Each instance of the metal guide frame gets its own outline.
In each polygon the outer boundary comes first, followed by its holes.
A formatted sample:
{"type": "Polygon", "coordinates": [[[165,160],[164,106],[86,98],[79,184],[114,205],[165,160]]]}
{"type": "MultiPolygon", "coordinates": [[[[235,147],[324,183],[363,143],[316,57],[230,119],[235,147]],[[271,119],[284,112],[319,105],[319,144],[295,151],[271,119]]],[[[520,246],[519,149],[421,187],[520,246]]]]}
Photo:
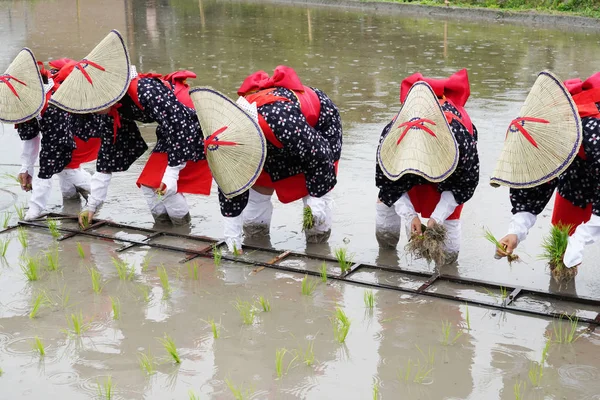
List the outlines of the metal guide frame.
{"type": "MultiPolygon", "coordinates": [[[[404,268],[359,263],[355,263],[346,271],[336,274],[327,274],[328,278],[345,282],[406,293],[444,299],[496,309],[546,317],[557,318],[565,315],[556,311],[531,309],[515,303],[516,298],[529,295],[541,296],[551,301],[565,301],[580,305],[600,307],[600,299],[572,295],[565,293],[551,293],[522,287],[506,286],[491,282],[442,274],[438,270],[432,273],[404,268]],[[467,298],[458,295],[442,293],[431,290],[439,282],[450,282],[469,287],[481,287],[489,290],[493,289],[510,293],[501,303],[467,298]],[[367,282],[355,279],[353,275],[357,272],[366,269],[408,275],[427,279],[418,289],[396,286],[384,283],[367,282]]],[[[198,257],[212,258],[212,248],[224,245],[224,241],[204,236],[178,234],[116,223],[106,220],[97,220],[94,224],[83,230],[73,228],[61,227],[57,229],[65,234],[57,240],[62,241],[79,235],[128,243],[115,251],[121,252],[137,246],[145,246],[177,252],[185,253],[186,257],[179,262],[184,263],[198,257]],[[211,243],[198,249],[193,249],[151,242],[159,237],[170,237],[211,243]],[[99,233],[92,230],[103,227],[109,227],[148,233],[144,239],[138,240],[99,233]]],[[[275,249],[244,245],[245,249],[273,253],[274,257],[269,262],[264,262],[223,254],[221,259],[264,268],[276,269],[288,272],[320,276],[320,272],[278,264],[282,260],[291,257],[304,257],[319,261],[325,261],[337,264],[337,259],[331,257],[291,251],[280,251],[275,249]]],[[[43,222],[45,217],[76,221],[78,217],[62,214],[50,213],[33,222],[20,221],[19,225],[35,228],[49,229],[43,222]]],[[[589,330],[594,330],[600,323],[600,312],[593,318],[579,317],[579,321],[590,324],[589,330]]],[[[0,234],[15,228],[14,226],[0,232],[0,234]]]]}

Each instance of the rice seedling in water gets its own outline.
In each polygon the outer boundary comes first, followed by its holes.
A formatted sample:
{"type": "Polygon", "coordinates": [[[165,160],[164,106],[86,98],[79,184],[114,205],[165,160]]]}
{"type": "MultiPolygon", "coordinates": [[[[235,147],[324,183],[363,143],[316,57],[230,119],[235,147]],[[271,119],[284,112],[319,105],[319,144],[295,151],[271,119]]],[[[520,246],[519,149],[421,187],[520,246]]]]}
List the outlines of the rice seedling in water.
{"type": "Polygon", "coordinates": [[[101,278],[101,275],[99,271],[93,268],[88,268],[90,275],[92,283],[92,288],[95,294],[100,294],[102,290],[101,278]]]}
{"type": "Polygon", "coordinates": [[[118,320],[120,319],[121,311],[121,304],[119,299],[117,298],[109,297],[111,301],[111,305],[113,313],[113,318],[114,320],[118,320]]]}
{"type": "Polygon", "coordinates": [[[132,280],[135,272],[135,268],[132,264],[131,267],[126,261],[118,259],[113,257],[112,261],[116,269],[120,280],[132,280]]]}
{"type": "Polygon", "coordinates": [[[108,376],[106,380],[103,384],[100,384],[100,382],[97,382],[98,392],[99,397],[103,398],[107,400],[111,400],[112,399],[113,391],[113,385],[111,376],[108,376]]]}
{"type": "Polygon", "coordinates": [[[21,260],[21,266],[20,264],[21,269],[29,281],[37,281],[40,276],[40,272],[39,259],[36,257],[25,255],[21,260]]]}
{"type": "Polygon", "coordinates": [[[369,309],[373,309],[375,303],[375,299],[374,294],[372,290],[366,290],[364,293],[364,300],[365,306],[369,309]]]}
{"type": "Polygon", "coordinates": [[[335,250],[335,256],[342,272],[343,273],[347,271],[351,268],[352,264],[352,257],[348,255],[347,250],[348,249],[343,248],[339,248],[335,250]]]}
{"type": "Polygon", "coordinates": [[[198,270],[199,266],[197,262],[192,262],[194,263],[188,263],[188,274],[189,278],[194,280],[198,280],[199,278],[198,270]]]}
{"type": "Polygon", "coordinates": [[[260,295],[259,300],[260,305],[264,312],[270,312],[271,310],[271,306],[269,300],[264,297],[265,296],[261,296],[260,295]]]}
{"type": "Polygon", "coordinates": [[[180,364],[181,360],[179,355],[175,344],[172,338],[169,336],[165,334],[165,338],[160,338],[158,339],[159,341],[163,346],[167,352],[173,359],[175,363],[180,364]]]}
{"type": "Polygon", "coordinates": [[[501,299],[504,300],[508,297],[508,292],[506,287],[500,286],[501,295],[501,299]]]}
{"type": "Polygon", "coordinates": [[[4,369],[0,368],[0,376],[4,375],[3,374],[3,370],[4,369]]]}
{"type": "Polygon", "coordinates": [[[34,339],[33,348],[40,356],[40,357],[44,357],[46,353],[45,350],[45,348],[40,338],[36,336],[34,339]]]}
{"type": "Polygon", "coordinates": [[[169,297],[171,292],[171,289],[169,281],[168,274],[164,266],[162,265],[157,269],[159,278],[163,289],[163,299],[165,299],[169,297]]]}
{"type": "Polygon", "coordinates": [[[25,228],[23,227],[18,227],[17,230],[18,234],[17,237],[23,249],[27,248],[28,244],[28,234],[25,228]]]}
{"type": "Polygon", "coordinates": [[[59,260],[58,247],[53,247],[55,248],[51,251],[46,252],[45,255],[47,263],[46,262],[46,267],[48,271],[55,271],[58,269],[59,265],[59,260]]]}
{"type": "Polygon", "coordinates": [[[564,329],[563,319],[564,315],[561,315],[557,321],[553,321],[553,328],[555,340],[558,343],[572,343],[578,339],[582,335],[575,336],[578,326],[579,317],[566,315],[569,321],[568,326],[564,329]]]}
{"type": "Polygon", "coordinates": [[[228,378],[226,378],[225,381],[226,384],[233,395],[235,400],[244,400],[250,397],[252,393],[253,392],[249,389],[244,390],[243,387],[237,388],[233,382],[228,378]]]}
{"type": "Polygon", "coordinates": [[[147,374],[148,375],[153,375],[156,371],[156,363],[155,359],[150,352],[149,350],[148,353],[141,353],[141,351],[138,355],[138,358],[141,370],[147,374]]]}
{"type": "Polygon", "coordinates": [[[323,262],[320,269],[320,274],[322,283],[326,283],[328,278],[327,275],[327,266],[325,262],[323,262]]]}
{"type": "Polygon", "coordinates": [[[141,270],[142,272],[146,272],[148,270],[150,261],[152,258],[152,256],[148,256],[146,257],[145,257],[143,262],[141,266],[141,270]]]}
{"type": "Polygon", "coordinates": [[[188,394],[189,396],[189,400],[200,400],[200,396],[195,394],[196,393],[192,390],[189,390],[188,394]]]}
{"type": "Polygon", "coordinates": [[[309,366],[313,365],[315,360],[314,349],[314,340],[309,340],[308,343],[307,348],[302,352],[297,352],[302,356],[302,360],[305,365],[309,366]]]}
{"type": "Polygon", "coordinates": [[[11,213],[7,211],[2,213],[2,217],[0,219],[3,228],[5,229],[9,226],[9,222],[11,217],[11,213]]]}
{"type": "Polygon", "coordinates": [[[150,301],[150,295],[148,287],[141,285],[138,289],[142,297],[142,300],[147,303],[150,301]]]}
{"type": "Polygon", "coordinates": [[[306,296],[311,296],[313,293],[316,287],[317,283],[318,282],[312,279],[309,279],[308,275],[304,275],[306,276],[302,279],[301,288],[301,293],[306,296]]]}
{"type": "Polygon", "coordinates": [[[237,299],[234,306],[239,313],[242,319],[244,325],[252,325],[254,322],[256,311],[255,307],[251,303],[237,299]]]}
{"type": "MultiPolygon", "coordinates": [[[[488,241],[495,245],[497,249],[503,252],[507,251],[506,250],[506,246],[500,243],[491,232],[487,229],[485,229],[484,236],[488,241]]],[[[514,262],[520,262],[521,260],[519,256],[515,254],[508,254],[506,257],[510,265],[514,262]]]]}
{"type": "Polygon", "coordinates": [[[67,308],[69,304],[70,300],[70,292],[67,288],[66,284],[65,284],[62,289],[61,292],[59,299],[63,308],[67,308]]]}
{"type": "Polygon", "coordinates": [[[221,265],[222,255],[222,251],[220,247],[215,244],[214,243],[212,251],[213,253],[213,259],[214,265],[218,267],[221,265]]]}
{"type": "Polygon", "coordinates": [[[426,362],[421,362],[421,360],[417,360],[417,362],[414,362],[409,358],[405,367],[405,368],[400,370],[398,380],[406,382],[412,381],[414,383],[422,384],[430,375],[433,370],[433,365],[426,362]]]}
{"type": "Polygon", "coordinates": [[[539,386],[539,382],[540,383],[543,376],[543,371],[546,359],[547,359],[548,351],[551,343],[551,339],[548,339],[542,353],[541,359],[539,363],[534,361],[531,364],[528,374],[529,379],[533,386],[535,387],[539,386]]]}
{"type": "Polygon", "coordinates": [[[556,282],[567,282],[573,279],[577,274],[577,266],[568,269],[563,262],[563,257],[568,244],[569,232],[572,226],[568,225],[553,225],[550,234],[543,238],[542,246],[543,252],[539,257],[540,259],[545,260],[548,264],[552,275],[556,282]]]}
{"type": "Polygon", "coordinates": [[[523,400],[523,395],[521,391],[521,387],[523,384],[523,391],[526,390],[526,383],[522,382],[518,380],[515,384],[514,386],[514,390],[515,400],[523,400]]]}
{"type": "Polygon", "coordinates": [[[276,371],[278,379],[280,379],[283,375],[285,373],[290,369],[291,365],[295,362],[298,357],[298,355],[297,355],[291,360],[286,369],[284,373],[283,367],[283,363],[285,355],[289,352],[284,348],[280,348],[276,350],[276,371]]]}
{"type": "Polygon", "coordinates": [[[73,335],[79,336],[89,328],[89,325],[84,323],[83,316],[81,312],[78,314],[71,314],[70,319],[68,317],[67,321],[69,325],[70,331],[73,335]]]}
{"type": "Polygon", "coordinates": [[[47,225],[51,234],[53,238],[57,239],[61,235],[58,229],[58,224],[56,220],[54,219],[49,219],[51,218],[47,219],[47,225]]]}
{"type": "Polygon", "coordinates": [[[5,257],[9,245],[11,240],[11,238],[7,237],[4,239],[0,239],[0,257],[5,257]]]}
{"type": "Polygon", "coordinates": [[[3,173],[1,176],[6,179],[10,180],[12,183],[16,183],[18,184],[22,183],[19,180],[18,176],[7,173],[3,173]]]}
{"type": "Polygon", "coordinates": [[[238,256],[241,254],[240,249],[239,251],[236,244],[234,244],[233,255],[237,257],[238,256]]]}
{"type": "Polygon", "coordinates": [[[459,330],[453,338],[451,340],[451,325],[449,321],[443,321],[442,324],[442,344],[446,346],[454,344],[458,339],[462,336],[463,332],[459,330]]]}
{"type": "Polygon", "coordinates": [[[379,385],[378,383],[374,378],[373,383],[373,400],[379,400],[379,385]]]}
{"type": "Polygon", "coordinates": [[[344,343],[350,328],[351,322],[343,310],[337,307],[333,320],[333,324],[334,336],[335,340],[340,343],[344,343]]]}
{"type": "Polygon", "coordinates": [[[467,324],[467,328],[470,332],[471,328],[470,321],[470,317],[468,305],[469,304],[465,304],[465,319],[467,324]]]}
{"type": "Polygon", "coordinates": [[[25,210],[24,205],[17,206],[15,203],[14,208],[17,214],[19,220],[23,220],[25,215],[25,210]]]}
{"type": "Polygon", "coordinates": [[[303,210],[303,222],[302,227],[303,225],[303,231],[305,231],[313,228],[314,224],[314,219],[313,215],[312,210],[310,207],[306,206],[303,210]]]}
{"type": "Polygon", "coordinates": [[[214,319],[209,319],[211,320],[206,321],[210,326],[213,334],[213,338],[216,339],[218,339],[220,335],[220,329],[215,322],[214,319]]]}
{"type": "Polygon", "coordinates": [[[88,212],[84,210],[79,214],[82,228],[85,229],[89,228],[90,224],[89,223],[89,216],[88,212]]]}
{"type": "Polygon", "coordinates": [[[80,242],[77,242],[77,250],[80,258],[83,259],[85,258],[85,252],[80,242]]]}
{"type": "Polygon", "coordinates": [[[36,297],[32,305],[32,308],[29,315],[29,318],[32,319],[36,317],[42,307],[50,303],[50,299],[49,301],[47,294],[44,292],[40,292],[36,297]]]}

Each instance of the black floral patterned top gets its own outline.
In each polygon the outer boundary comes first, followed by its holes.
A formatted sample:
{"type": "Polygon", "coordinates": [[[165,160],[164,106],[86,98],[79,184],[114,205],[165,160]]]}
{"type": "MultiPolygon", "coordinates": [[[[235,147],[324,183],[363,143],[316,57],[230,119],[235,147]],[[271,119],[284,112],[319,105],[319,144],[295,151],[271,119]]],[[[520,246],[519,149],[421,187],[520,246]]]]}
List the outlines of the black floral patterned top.
{"type": "MultiPolygon", "coordinates": [[[[458,121],[454,119],[449,124],[452,132],[458,144],[459,154],[459,161],[456,169],[447,179],[437,184],[438,192],[450,191],[459,205],[466,202],[472,197],[479,182],[479,162],[477,146],[478,134],[475,125],[473,125],[473,135],[458,121]]],[[[429,183],[425,178],[412,174],[406,174],[396,181],[392,181],[384,175],[378,163],[376,163],[376,186],[380,189],[379,198],[383,203],[390,207],[414,186],[429,183]]],[[[443,112],[450,112],[462,119],[461,114],[456,108],[447,102],[442,105],[443,112]]],[[[380,138],[380,143],[392,127],[392,122],[384,128],[380,138]]]]}
{"type": "MultiPolygon", "coordinates": [[[[337,182],[334,163],[340,159],[342,146],[342,124],[338,109],[329,97],[320,90],[313,88],[320,101],[320,113],[317,124],[314,128],[309,125],[301,111],[299,101],[291,90],[280,87],[273,92],[274,96],[285,97],[291,101],[278,101],[258,107],[258,111],[263,117],[283,147],[279,148],[267,141],[267,154],[264,170],[274,182],[302,173],[305,175],[308,193],[314,197],[321,197],[334,188],[337,182]]],[[[239,216],[248,203],[249,191],[228,200],[219,189],[219,197],[222,215],[229,217],[239,216]]]]}
{"type": "Polygon", "coordinates": [[[560,195],[578,207],[585,208],[588,204],[592,204],[592,212],[600,217],[600,119],[585,116],[582,120],[583,130],[583,140],[582,144],[586,159],[576,157],[569,167],[557,178],[551,181],[533,188],[525,189],[510,189],[510,198],[512,206],[512,213],[527,212],[537,215],[543,211],[552,196],[554,189],[558,189],[560,195]]]}

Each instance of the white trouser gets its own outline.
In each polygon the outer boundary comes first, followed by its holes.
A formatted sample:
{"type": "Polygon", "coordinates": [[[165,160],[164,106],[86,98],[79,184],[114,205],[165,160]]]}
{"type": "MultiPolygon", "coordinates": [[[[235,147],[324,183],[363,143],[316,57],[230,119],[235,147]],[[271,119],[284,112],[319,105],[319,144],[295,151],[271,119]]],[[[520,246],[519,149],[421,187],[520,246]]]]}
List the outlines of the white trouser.
{"type": "Polygon", "coordinates": [[[52,187],[52,179],[41,179],[37,176],[33,178],[32,187],[32,193],[29,202],[29,208],[24,218],[27,222],[28,221],[38,218],[45,210],[52,187]]]}
{"type": "Polygon", "coordinates": [[[396,212],[395,207],[389,207],[381,202],[376,202],[376,237],[380,246],[395,248],[399,242],[401,226],[401,217],[396,212]]]}
{"type": "Polygon", "coordinates": [[[65,169],[61,172],[57,174],[59,178],[61,191],[64,199],[77,199],[80,192],[84,198],[87,198],[91,190],[91,174],[81,167],[74,169],[65,169]]]}
{"type": "Polygon", "coordinates": [[[156,221],[165,221],[166,219],[170,220],[173,224],[177,225],[186,223],[190,221],[189,208],[184,196],[180,193],[165,195],[161,200],[152,188],[144,186],[140,186],[149,207],[152,215],[156,221]]]}
{"type": "Polygon", "coordinates": [[[269,235],[270,227],[273,211],[273,206],[271,200],[271,195],[264,195],[251,188],[249,191],[249,198],[248,203],[242,214],[244,233],[248,236],[269,235]]]}
{"type": "Polygon", "coordinates": [[[308,243],[325,243],[329,238],[331,233],[332,219],[334,204],[333,198],[331,192],[329,192],[323,196],[318,198],[310,196],[306,196],[302,199],[303,201],[304,207],[310,207],[313,216],[314,224],[312,228],[305,230],[305,235],[308,243]]]}

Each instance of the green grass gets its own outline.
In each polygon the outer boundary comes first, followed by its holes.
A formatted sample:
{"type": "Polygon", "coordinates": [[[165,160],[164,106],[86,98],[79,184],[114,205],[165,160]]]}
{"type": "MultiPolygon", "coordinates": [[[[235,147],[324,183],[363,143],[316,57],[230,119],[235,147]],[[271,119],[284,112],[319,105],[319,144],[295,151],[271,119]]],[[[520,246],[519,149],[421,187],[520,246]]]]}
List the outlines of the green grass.
{"type": "Polygon", "coordinates": [[[94,293],[99,294],[100,294],[103,288],[101,281],[102,276],[98,270],[94,268],[88,268],[92,282],[92,288],[94,293]]]}
{"type": "Polygon", "coordinates": [[[45,254],[46,260],[46,269],[49,271],[57,271],[59,266],[59,258],[58,247],[54,247],[54,249],[46,252],[45,254]]]}
{"type": "Polygon", "coordinates": [[[39,280],[40,276],[40,262],[39,258],[27,255],[25,255],[21,260],[20,265],[21,269],[25,275],[28,281],[35,281],[39,280]]]}
{"type": "Polygon", "coordinates": [[[335,256],[338,262],[338,264],[342,272],[343,273],[344,273],[350,269],[353,263],[352,260],[352,256],[351,256],[347,253],[347,249],[343,248],[339,248],[335,250],[335,256]]]}
{"type": "Polygon", "coordinates": [[[306,276],[302,279],[301,286],[301,291],[302,295],[307,296],[312,296],[316,287],[317,283],[317,281],[312,279],[307,276],[309,275],[304,275],[306,276]]]}
{"type": "Polygon", "coordinates": [[[344,312],[341,308],[337,307],[333,319],[333,326],[334,336],[335,340],[339,343],[344,343],[349,331],[351,325],[351,321],[344,312]]]}
{"type": "Polygon", "coordinates": [[[170,286],[168,275],[168,274],[163,264],[161,266],[157,268],[158,275],[163,289],[163,299],[169,298],[170,295],[172,290],[170,286]]]}
{"type": "Polygon", "coordinates": [[[11,238],[7,237],[4,239],[0,239],[0,257],[5,257],[6,253],[7,253],[8,247],[11,241],[11,238]]]}
{"type": "Polygon", "coordinates": [[[560,269],[565,268],[562,260],[568,244],[570,225],[553,225],[549,235],[543,238],[542,247],[543,252],[538,258],[545,260],[550,265],[560,269]]]}
{"type": "Polygon", "coordinates": [[[34,339],[33,348],[33,350],[39,354],[41,356],[39,357],[44,357],[46,353],[44,345],[40,338],[36,336],[34,339]]]}
{"type": "Polygon", "coordinates": [[[31,319],[36,318],[37,315],[43,306],[50,304],[50,300],[45,292],[40,292],[36,297],[33,302],[31,312],[30,310],[29,317],[31,319]]]}
{"type": "Polygon", "coordinates": [[[190,262],[192,263],[188,263],[187,268],[188,266],[188,277],[191,279],[195,280],[199,280],[199,266],[197,262],[190,262]]]}
{"type": "Polygon", "coordinates": [[[58,222],[54,219],[49,218],[48,220],[47,218],[47,225],[51,234],[51,236],[55,239],[59,238],[61,235],[60,231],[58,229],[58,222]]]}
{"type": "Polygon", "coordinates": [[[69,326],[68,332],[76,336],[81,336],[85,331],[89,329],[89,324],[84,323],[83,316],[81,312],[78,314],[71,314],[69,318],[67,318],[68,328],[69,326]]]}
{"type": "Polygon", "coordinates": [[[156,373],[156,363],[155,359],[150,352],[149,350],[148,353],[144,353],[140,352],[138,355],[138,359],[141,370],[147,374],[148,375],[152,375],[156,373]]]}
{"type": "Polygon", "coordinates": [[[221,265],[222,259],[222,251],[221,247],[220,247],[215,244],[214,243],[212,251],[213,253],[213,261],[215,266],[218,267],[221,265]]]}
{"type": "Polygon", "coordinates": [[[23,227],[22,226],[17,228],[17,236],[20,243],[23,249],[27,248],[28,246],[28,234],[27,230],[23,227]]]}
{"type": "Polygon", "coordinates": [[[180,364],[181,360],[177,349],[175,343],[171,337],[165,334],[164,338],[158,338],[158,340],[163,346],[167,352],[171,357],[176,364],[180,364]]]}
{"type": "Polygon", "coordinates": [[[225,378],[225,382],[234,397],[235,400],[244,400],[248,398],[252,395],[252,391],[249,389],[244,389],[242,385],[239,389],[229,378],[225,378]]]}
{"type": "Polygon", "coordinates": [[[303,222],[302,227],[303,225],[303,231],[305,231],[313,228],[314,224],[314,219],[313,215],[312,210],[310,207],[306,206],[303,210],[303,222]]]}
{"type": "Polygon", "coordinates": [[[113,313],[113,320],[119,320],[121,315],[121,304],[119,299],[117,298],[109,297],[111,301],[111,306],[113,313]]]}
{"type": "Polygon", "coordinates": [[[327,266],[325,262],[323,262],[320,269],[320,275],[322,283],[326,283],[328,278],[327,273],[327,266]]]}
{"type": "Polygon", "coordinates": [[[9,226],[9,222],[11,218],[12,214],[8,211],[4,211],[6,212],[3,212],[1,218],[0,216],[0,221],[2,224],[3,229],[5,229],[9,226]]]}
{"type": "Polygon", "coordinates": [[[133,280],[135,272],[135,268],[133,265],[129,265],[126,261],[122,260],[112,257],[112,262],[115,267],[117,271],[118,276],[120,280],[128,281],[133,280]]]}
{"type": "Polygon", "coordinates": [[[25,209],[23,204],[22,204],[19,206],[15,204],[14,207],[15,211],[17,214],[19,220],[23,220],[25,215],[25,209]]]}
{"type": "Polygon", "coordinates": [[[80,242],[77,242],[77,250],[80,258],[83,259],[86,257],[85,252],[80,242]]]}
{"type": "Polygon", "coordinates": [[[364,300],[365,306],[369,309],[373,309],[375,304],[375,296],[373,290],[365,290],[364,295],[364,300]]]}
{"type": "Polygon", "coordinates": [[[244,325],[252,325],[254,322],[256,314],[256,309],[253,304],[247,301],[243,301],[238,298],[234,304],[234,306],[240,315],[240,316],[244,325]]]}
{"type": "Polygon", "coordinates": [[[276,351],[276,356],[275,367],[278,380],[287,372],[298,357],[296,354],[293,359],[289,362],[284,372],[283,362],[286,354],[288,353],[288,350],[284,348],[278,348],[276,351]]]}
{"type": "Polygon", "coordinates": [[[561,315],[557,321],[553,321],[553,327],[555,342],[563,344],[568,344],[572,343],[578,339],[581,335],[576,335],[579,321],[578,317],[566,315],[561,315]],[[568,318],[568,323],[567,327],[564,327],[563,318],[565,316],[568,318]]]}
{"type": "Polygon", "coordinates": [[[98,393],[99,397],[107,400],[111,400],[113,395],[113,390],[114,386],[112,382],[112,377],[108,376],[104,383],[97,382],[98,393]]]}
{"type": "Polygon", "coordinates": [[[448,346],[454,344],[462,335],[463,333],[460,329],[453,337],[452,334],[452,326],[450,322],[446,320],[442,322],[442,339],[441,341],[444,346],[448,346]]]}
{"type": "Polygon", "coordinates": [[[265,312],[269,312],[271,311],[271,307],[270,302],[268,299],[263,296],[260,296],[259,299],[259,303],[264,313],[265,312]]]}

